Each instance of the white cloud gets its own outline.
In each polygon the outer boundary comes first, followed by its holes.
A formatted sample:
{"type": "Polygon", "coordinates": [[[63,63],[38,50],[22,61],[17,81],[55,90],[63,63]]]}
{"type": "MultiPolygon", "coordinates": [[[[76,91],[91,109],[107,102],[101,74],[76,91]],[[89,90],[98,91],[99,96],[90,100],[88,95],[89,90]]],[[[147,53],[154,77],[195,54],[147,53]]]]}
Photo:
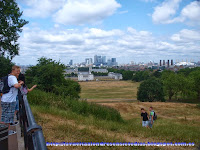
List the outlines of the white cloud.
{"type": "Polygon", "coordinates": [[[122,6],[114,0],[83,0],[68,0],[62,8],[55,14],[54,13],[54,18],[55,22],[66,25],[80,25],[88,23],[96,23],[101,21],[105,18],[114,14],[117,9],[118,8],[122,6]]]}
{"type": "Polygon", "coordinates": [[[197,54],[200,50],[200,31],[184,29],[177,33],[172,35],[171,39],[167,38],[162,40],[157,37],[153,36],[152,32],[144,31],[139,31],[131,27],[124,31],[118,29],[108,30],[104,30],[96,28],[74,29],[68,29],[62,30],[58,28],[55,28],[51,30],[44,30],[37,28],[25,28],[22,35],[19,40],[20,44],[20,56],[17,56],[14,60],[19,63],[32,64],[36,63],[37,58],[44,56],[57,60],[61,59],[60,60],[66,64],[67,64],[70,59],[72,59],[77,62],[81,62],[88,57],[92,57],[96,54],[105,55],[109,57],[115,57],[119,60],[127,62],[127,61],[132,60],[138,59],[143,60],[152,59],[154,60],[169,56],[170,57],[180,57],[181,54],[183,54],[190,58],[198,56],[197,54]]]}
{"type": "Polygon", "coordinates": [[[154,11],[152,15],[152,21],[153,19],[154,23],[158,23],[167,24],[174,23],[178,22],[185,23],[188,25],[193,25],[191,26],[200,25],[200,1],[194,1],[189,4],[182,9],[180,14],[176,18],[175,16],[179,7],[179,5],[182,0],[166,0],[159,6],[155,7],[154,11]]]}
{"type": "Polygon", "coordinates": [[[164,23],[169,23],[171,19],[176,13],[176,12],[179,7],[179,3],[183,0],[165,0],[162,4],[154,8],[154,11],[152,15],[153,22],[157,23],[161,23],[166,24],[164,23]]]}
{"type": "Polygon", "coordinates": [[[49,17],[59,9],[63,6],[66,0],[17,0],[22,3],[22,2],[28,6],[28,8],[25,8],[23,11],[25,16],[32,17],[37,17],[42,18],[49,17]]]}
{"type": "Polygon", "coordinates": [[[171,38],[173,41],[178,42],[191,42],[195,43],[193,42],[199,42],[200,44],[200,31],[192,30],[184,29],[182,30],[178,33],[172,35],[171,38]]]}
{"type": "Polygon", "coordinates": [[[183,22],[184,21],[189,24],[192,25],[200,25],[200,1],[193,1],[195,2],[191,2],[190,4],[183,8],[181,12],[181,16],[178,18],[183,18],[183,22]]]}

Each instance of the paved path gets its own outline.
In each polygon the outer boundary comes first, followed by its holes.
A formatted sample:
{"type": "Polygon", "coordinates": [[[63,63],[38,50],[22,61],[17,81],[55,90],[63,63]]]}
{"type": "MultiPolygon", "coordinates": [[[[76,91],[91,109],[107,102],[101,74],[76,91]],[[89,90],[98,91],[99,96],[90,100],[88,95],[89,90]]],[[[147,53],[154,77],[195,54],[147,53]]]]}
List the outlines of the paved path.
{"type": "MultiPolygon", "coordinates": [[[[8,136],[8,150],[24,150],[24,141],[22,136],[21,138],[21,130],[19,124],[16,126],[10,126],[10,129],[18,132],[16,133],[18,134],[15,134],[8,136]]],[[[0,120],[1,118],[1,105],[0,107],[0,120]]],[[[1,98],[0,100],[0,105],[1,103],[1,98]]]]}

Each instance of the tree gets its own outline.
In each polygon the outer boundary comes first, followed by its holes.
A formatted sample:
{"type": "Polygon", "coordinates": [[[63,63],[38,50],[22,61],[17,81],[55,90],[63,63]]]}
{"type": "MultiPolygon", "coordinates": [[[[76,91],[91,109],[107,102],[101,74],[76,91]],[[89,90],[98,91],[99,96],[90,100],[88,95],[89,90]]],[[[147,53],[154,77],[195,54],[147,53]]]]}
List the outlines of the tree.
{"type": "Polygon", "coordinates": [[[19,37],[19,33],[22,32],[22,28],[25,24],[29,23],[23,19],[21,19],[22,13],[19,8],[15,0],[1,0],[0,3],[0,56],[9,56],[9,57],[11,60],[14,56],[20,54],[18,53],[19,49],[19,46],[18,41],[17,43],[19,37]]]}
{"type": "Polygon", "coordinates": [[[194,91],[197,93],[197,97],[200,102],[200,70],[196,70],[192,72],[189,74],[190,79],[192,80],[193,90],[194,91]]]}
{"type": "Polygon", "coordinates": [[[137,99],[143,102],[147,101],[151,102],[156,101],[165,101],[164,98],[163,86],[160,80],[153,77],[154,78],[151,78],[142,82],[139,87],[137,94],[137,99]]]}
{"type": "Polygon", "coordinates": [[[133,71],[128,71],[130,70],[126,71],[125,70],[122,72],[123,78],[123,80],[132,80],[133,76],[134,71],[133,73],[133,71]]]}
{"type": "Polygon", "coordinates": [[[179,90],[177,85],[178,85],[177,75],[172,71],[166,70],[164,72],[163,70],[162,77],[162,81],[164,88],[164,90],[166,94],[169,98],[169,100],[172,100],[172,97],[177,94],[179,90]]]}
{"type": "Polygon", "coordinates": [[[148,71],[139,71],[137,72],[133,75],[133,76],[132,80],[138,82],[145,80],[148,80],[146,79],[150,78],[150,72],[148,71]]]}
{"type": "Polygon", "coordinates": [[[28,70],[26,72],[27,83],[30,84],[37,84],[39,89],[43,90],[47,92],[52,92],[58,95],[68,96],[74,98],[78,98],[81,89],[79,83],[71,80],[66,80],[63,73],[64,73],[65,66],[59,62],[57,62],[51,59],[48,59],[43,57],[38,60],[38,64],[37,65],[32,67],[28,70]]]}
{"type": "Polygon", "coordinates": [[[14,65],[11,61],[11,60],[2,56],[0,56],[0,64],[1,68],[0,73],[0,77],[2,77],[8,75],[11,71],[12,66],[14,65]]]}

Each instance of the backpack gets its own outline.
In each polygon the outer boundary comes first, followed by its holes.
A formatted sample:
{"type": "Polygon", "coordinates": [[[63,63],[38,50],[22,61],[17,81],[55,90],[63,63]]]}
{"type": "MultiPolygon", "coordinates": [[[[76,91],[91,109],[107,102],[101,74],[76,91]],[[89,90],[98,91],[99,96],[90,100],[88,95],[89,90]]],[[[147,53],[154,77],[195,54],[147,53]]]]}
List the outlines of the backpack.
{"type": "Polygon", "coordinates": [[[9,87],[8,82],[8,76],[4,76],[6,77],[2,77],[3,84],[2,91],[1,89],[2,94],[5,94],[9,92],[11,87],[9,87]]]}
{"type": "Polygon", "coordinates": [[[154,115],[153,120],[157,120],[157,115],[154,111],[154,115]]]}

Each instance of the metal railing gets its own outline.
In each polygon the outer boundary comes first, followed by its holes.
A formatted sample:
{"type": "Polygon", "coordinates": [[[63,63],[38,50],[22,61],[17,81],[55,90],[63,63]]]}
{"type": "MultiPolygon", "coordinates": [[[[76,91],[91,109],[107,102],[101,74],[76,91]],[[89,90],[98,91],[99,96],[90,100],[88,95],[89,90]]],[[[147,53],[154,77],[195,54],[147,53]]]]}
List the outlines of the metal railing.
{"type": "Polygon", "coordinates": [[[47,150],[46,143],[43,135],[42,128],[42,127],[36,124],[35,120],[30,107],[27,99],[27,95],[21,95],[21,92],[18,93],[19,103],[19,110],[20,120],[21,132],[21,136],[25,136],[24,137],[25,150],[47,150]]]}

